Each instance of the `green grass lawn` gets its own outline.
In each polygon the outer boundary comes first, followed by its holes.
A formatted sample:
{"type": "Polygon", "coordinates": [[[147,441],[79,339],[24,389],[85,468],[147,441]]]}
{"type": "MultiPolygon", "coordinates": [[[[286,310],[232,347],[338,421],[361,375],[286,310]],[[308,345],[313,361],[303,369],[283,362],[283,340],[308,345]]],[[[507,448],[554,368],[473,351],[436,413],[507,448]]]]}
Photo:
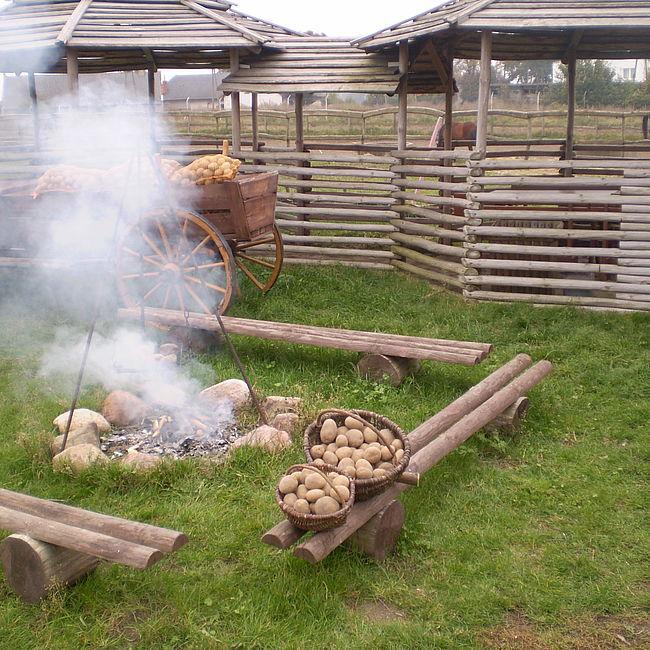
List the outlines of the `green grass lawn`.
{"type": "MultiPolygon", "coordinates": [[[[260,535],[281,518],[272,493],[282,469],[301,459],[300,441],[278,457],[245,449],[220,468],[181,462],[145,477],[99,469],[75,479],[52,472],[41,445],[53,417],[67,408],[69,393],[37,374],[41,349],[68,318],[60,309],[68,298],[50,286],[39,296],[31,283],[9,291],[5,283],[16,274],[3,275],[0,317],[0,484],[9,488],[187,532],[191,543],[146,572],[105,564],[78,586],[58,592],[39,605],[24,605],[0,580],[0,648],[582,648],[650,648],[648,622],[648,422],[650,418],[650,316],[469,303],[404,275],[337,268],[288,268],[267,298],[248,288],[232,313],[249,317],[490,342],[496,345],[492,356],[475,369],[426,362],[417,376],[397,389],[358,380],[352,354],[242,338],[235,341],[261,392],[304,397],[309,417],[326,405],[378,410],[410,430],[520,351],[554,361],[555,373],[531,393],[532,406],[524,430],[512,440],[477,435],[430,472],[419,487],[406,493],[407,526],[394,554],[381,566],[343,547],[315,568],[259,542],[260,535]],[[10,308],[16,297],[32,294],[38,306],[27,312],[10,308]]],[[[225,353],[200,360],[209,363],[214,381],[237,375],[225,353]]],[[[90,386],[83,395],[82,406],[99,407],[104,393],[90,386]]]]}

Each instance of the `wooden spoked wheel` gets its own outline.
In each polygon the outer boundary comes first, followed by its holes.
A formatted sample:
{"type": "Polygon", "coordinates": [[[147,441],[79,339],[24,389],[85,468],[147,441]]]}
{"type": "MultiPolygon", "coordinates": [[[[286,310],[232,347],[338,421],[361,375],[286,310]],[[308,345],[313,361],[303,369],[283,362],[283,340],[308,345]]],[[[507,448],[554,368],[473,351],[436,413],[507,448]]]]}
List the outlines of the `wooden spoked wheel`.
{"type": "Polygon", "coordinates": [[[250,282],[264,293],[268,292],[275,284],[281,271],[283,260],[283,243],[281,234],[278,228],[274,223],[272,231],[253,240],[247,241],[234,241],[232,246],[236,265],[250,282]]]}
{"type": "Polygon", "coordinates": [[[128,307],[159,308],[210,314],[225,312],[231,302],[236,277],[230,247],[212,225],[202,217],[190,211],[174,209],[151,211],[128,227],[118,246],[117,257],[117,283],[120,296],[128,307]]]}

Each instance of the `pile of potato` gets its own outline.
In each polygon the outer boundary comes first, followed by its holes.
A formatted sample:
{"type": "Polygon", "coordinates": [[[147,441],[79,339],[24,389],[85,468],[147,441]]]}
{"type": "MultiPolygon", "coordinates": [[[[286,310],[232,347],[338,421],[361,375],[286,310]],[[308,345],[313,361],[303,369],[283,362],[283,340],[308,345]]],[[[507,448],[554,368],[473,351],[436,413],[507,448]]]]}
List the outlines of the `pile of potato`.
{"type": "Polygon", "coordinates": [[[212,155],[205,156],[194,161],[189,165],[178,170],[172,175],[172,181],[176,182],[182,185],[206,185],[235,179],[242,162],[223,154],[212,155]]]}
{"type": "Polygon", "coordinates": [[[350,479],[336,472],[329,472],[326,479],[323,472],[315,468],[304,467],[301,469],[292,471],[281,479],[278,486],[284,504],[298,513],[303,514],[328,515],[334,514],[342,508],[350,498],[350,479]]]}
{"type": "Polygon", "coordinates": [[[334,419],[328,418],[323,422],[320,432],[320,444],[312,445],[310,452],[315,464],[328,464],[334,466],[351,478],[361,479],[382,478],[401,461],[404,455],[403,442],[388,429],[380,429],[381,436],[358,420],[348,416],[340,428],[334,419]]]}
{"type": "Polygon", "coordinates": [[[57,165],[47,170],[38,180],[32,196],[36,197],[46,192],[55,191],[77,192],[78,191],[97,191],[102,187],[101,171],[93,169],[89,169],[68,165],[57,165]]]}

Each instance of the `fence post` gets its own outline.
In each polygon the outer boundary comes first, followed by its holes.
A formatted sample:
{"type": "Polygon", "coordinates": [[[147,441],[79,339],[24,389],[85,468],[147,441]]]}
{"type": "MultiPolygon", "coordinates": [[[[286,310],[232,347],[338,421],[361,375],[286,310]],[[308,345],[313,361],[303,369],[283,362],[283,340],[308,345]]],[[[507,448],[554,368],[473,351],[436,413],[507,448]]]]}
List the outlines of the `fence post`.
{"type": "Polygon", "coordinates": [[[365,112],[361,112],[361,144],[365,144],[366,130],[366,117],[365,112]]]}

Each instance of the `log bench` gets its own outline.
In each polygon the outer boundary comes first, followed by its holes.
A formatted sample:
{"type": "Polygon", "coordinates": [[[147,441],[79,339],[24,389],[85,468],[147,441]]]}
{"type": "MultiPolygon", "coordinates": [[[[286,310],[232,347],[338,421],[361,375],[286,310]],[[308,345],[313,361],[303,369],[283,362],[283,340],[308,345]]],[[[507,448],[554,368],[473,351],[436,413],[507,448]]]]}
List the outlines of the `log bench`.
{"type": "Polygon", "coordinates": [[[0,544],[0,557],[6,579],[10,587],[26,602],[37,602],[57,585],[71,585],[95,569],[100,560],[121,564],[141,570],[149,568],[167,554],[174,552],[187,543],[187,536],[180,532],[102,514],[0,488],[0,529],[14,532],[0,544]]]}
{"type": "MultiPolygon", "coordinates": [[[[413,453],[407,471],[416,474],[423,474],[480,430],[491,425],[511,431],[520,424],[528,409],[529,403],[527,393],[552,371],[551,363],[543,360],[531,367],[532,360],[528,355],[520,354],[414,430],[408,435],[413,453]]],[[[405,518],[404,506],[396,499],[409,485],[396,483],[382,493],[366,501],[355,503],[344,524],[333,529],[314,534],[301,541],[306,533],[284,520],[263,535],[262,542],[280,549],[287,549],[300,542],[294,549],[294,555],[311,563],[320,562],[344,542],[379,561],[383,560],[398,540],[405,518]]]]}
{"type": "MultiPolygon", "coordinates": [[[[421,361],[428,360],[472,366],[478,364],[488,356],[492,349],[491,344],[340,329],[230,317],[223,316],[222,320],[228,333],[299,344],[352,351],[364,354],[357,366],[361,375],[369,379],[380,380],[387,376],[393,385],[399,385],[406,376],[417,370],[421,361]]],[[[186,316],[179,311],[147,308],[143,313],[138,309],[119,309],[118,317],[126,320],[141,321],[143,317],[146,325],[162,325],[172,327],[188,327],[219,334],[220,328],[216,318],[203,314],[190,313],[186,316]]]]}

